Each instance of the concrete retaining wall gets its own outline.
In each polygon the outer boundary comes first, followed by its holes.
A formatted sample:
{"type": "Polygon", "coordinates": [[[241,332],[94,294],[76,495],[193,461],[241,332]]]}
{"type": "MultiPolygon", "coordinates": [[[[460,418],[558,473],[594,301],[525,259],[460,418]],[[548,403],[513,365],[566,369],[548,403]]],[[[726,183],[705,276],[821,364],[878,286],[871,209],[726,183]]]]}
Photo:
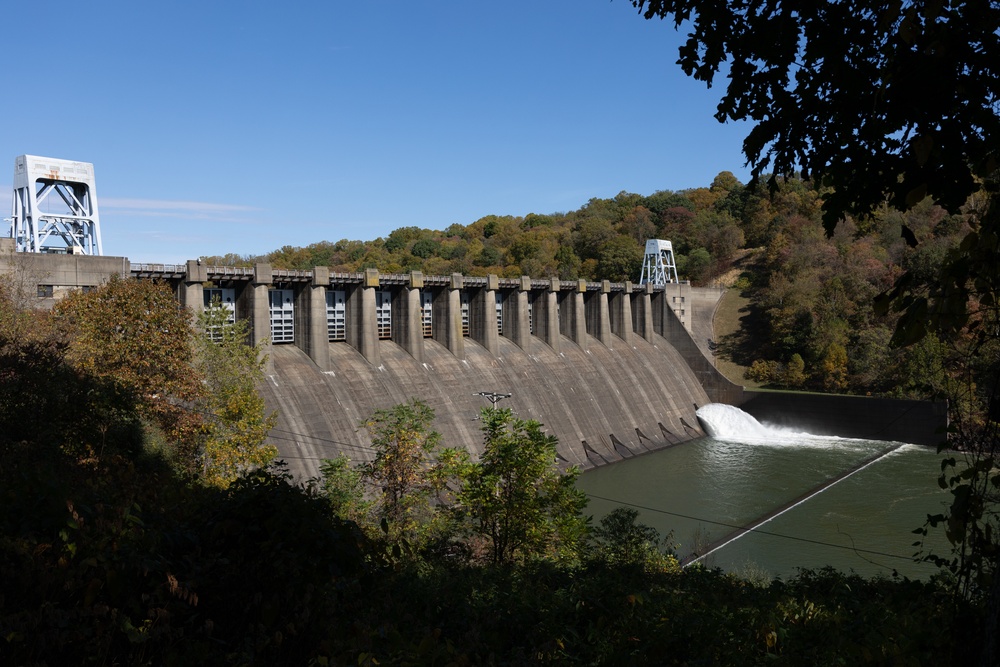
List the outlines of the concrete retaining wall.
{"type": "Polygon", "coordinates": [[[126,277],[130,275],[130,263],[126,258],[106,256],[96,257],[83,255],[18,253],[12,252],[12,243],[0,244],[0,274],[7,274],[15,287],[37,307],[48,309],[73,290],[101,285],[115,275],[126,277]]]}

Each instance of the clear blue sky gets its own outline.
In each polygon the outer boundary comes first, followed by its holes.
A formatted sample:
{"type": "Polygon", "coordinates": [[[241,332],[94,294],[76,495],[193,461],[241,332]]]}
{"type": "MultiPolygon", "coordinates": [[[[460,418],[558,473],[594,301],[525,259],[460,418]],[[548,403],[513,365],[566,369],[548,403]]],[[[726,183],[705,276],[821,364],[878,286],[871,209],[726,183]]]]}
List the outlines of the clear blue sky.
{"type": "Polygon", "coordinates": [[[709,185],[719,171],[732,171],[744,183],[748,177],[740,150],[746,127],[720,124],[712,118],[724,80],[713,90],[685,77],[675,63],[681,37],[668,22],[643,20],[626,0],[478,0],[292,1],[56,2],[16,2],[5,8],[6,102],[0,109],[0,205],[9,216],[14,157],[25,153],[94,163],[105,255],[125,255],[135,262],[173,262],[229,252],[254,254],[326,240],[373,239],[403,225],[442,229],[453,223],[468,224],[485,215],[542,214],[576,209],[592,197],[611,197],[623,190],[643,194],[709,185]]]}

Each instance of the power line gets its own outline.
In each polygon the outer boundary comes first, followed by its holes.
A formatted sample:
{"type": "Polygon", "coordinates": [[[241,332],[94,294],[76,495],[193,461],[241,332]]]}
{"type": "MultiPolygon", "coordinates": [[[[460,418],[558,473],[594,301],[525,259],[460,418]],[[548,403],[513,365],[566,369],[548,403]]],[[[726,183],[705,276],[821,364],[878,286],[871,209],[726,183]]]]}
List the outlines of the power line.
{"type": "MultiPolygon", "coordinates": [[[[273,428],[268,431],[267,438],[289,442],[299,443],[299,439],[312,439],[324,444],[328,444],[351,449],[372,452],[377,451],[374,447],[363,445],[338,441],[328,438],[276,428],[273,428]],[[274,433],[281,433],[294,437],[283,437],[274,435],[274,433]]],[[[216,417],[218,416],[211,412],[178,405],[182,409],[193,414],[198,414],[211,417],[216,417]]],[[[320,457],[285,457],[288,458],[294,458],[322,460],[320,457]]],[[[303,443],[306,444],[317,444],[315,443],[303,443]]]]}
{"type": "MultiPolygon", "coordinates": [[[[928,565],[932,564],[917,560],[912,557],[843,545],[753,528],[746,527],[715,520],[678,513],[585,492],[583,493],[589,497],[617,504],[662,514],[728,528],[745,534],[751,533],[850,551],[860,554],[866,554],[904,560],[928,565]]],[[[373,447],[343,442],[324,437],[290,431],[283,429],[272,429],[267,438],[289,442],[299,443],[299,438],[311,439],[327,444],[368,452],[378,451],[373,447]],[[285,437],[273,435],[276,431],[294,437],[285,437]]],[[[313,457],[289,455],[278,457],[289,459],[323,461],[323,457],[313,457]]],[[[212,415],[203,411],[202,414],[212,415]]],[[[188,410],[192,412],[201,412],[193,410],[188,410]]]]}
{"type": "Polygon", "coordinates": [[[318,443],[303,443],[306,444],[327,444],[359,450],[372,452],[377,451],[373,447],[364,445],[342,442],[318,436],[303,434],[282,429],[272,429],[269,433],[268,437],[276,439],[298,443],[300,438],[307,438],[319,441],[318,443]],[[282,433],[292,437],[275,436],[274,433],[282,433]]]}
{"type": "MultiPolygon", "coordinates": [[[[669,511],[585,492],[588,497],[657,513],[719,526],[739,531],[743,534],[752,533],[791,540],[800,542],[872,555],[911,561],[916,562],[913,557],[867,549],[853,547],[759,529],[746,527],[719,521],[669,511]]],[[[318,436],[297,433],[281,429],[273,429],[272,433],[276,431],[298,437],[310,438],[325,443],[366,451],[375,451],[374,448],[346,443],[318,436]]],[[[287,456],[283,458],[302,460],[324,460],[320,457],[287,456]]],[[[276,436],[269,436],[277,439],[292,442],[299,442],[295,439],[276,436]]]]}
{"type": "Polygon", "coordinates": [[[913,557],[866,549],[851,547],[837,544],[758,529],[745,527],[714,520],[673,512],[657,508],[642,505],[585,492],[588,497],[670,516],[716,525],[748,533],[753,533],[834,548],[848,550],[854,552],[906,560],[914,562],[913,557]]]}
{"type": "MultiPolygon", "coordinates": [[[[364,445],[355,445],[330,440],[326,442],[346,448],[363,451],[376,451],[372,448],[363,446],[364,445]]],[[[277,436],[269,433],[268,440],[277,440],[286,442],[299,443],[298,438],[277,436]]],[[[307,460],[324,460],[326,457],[314,456],[316,457],[296,456],[281,456],[281,458],[293,458],[307,460]]],[[[299,435],[297,434],[291,433],[291,435],[299,435]]]]}

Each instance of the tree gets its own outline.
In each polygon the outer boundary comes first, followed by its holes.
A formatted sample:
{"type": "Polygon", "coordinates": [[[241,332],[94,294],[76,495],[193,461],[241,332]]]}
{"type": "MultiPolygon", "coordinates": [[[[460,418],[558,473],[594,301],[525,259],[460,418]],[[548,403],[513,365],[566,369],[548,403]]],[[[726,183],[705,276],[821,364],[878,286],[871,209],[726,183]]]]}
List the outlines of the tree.
{"type": "Polygon", "coordinates": [[[475,531],[489,540],[491,561],[495,564],[511,563],[525,557],[549,554],[574,554],[585,531],[585,522],[580,513],[586,504],[586,496],[574,487],[579,471],[574,467],[561,474],[556,467],[556,437],[543,433],[540,422],[516,418],[510,409],[484,408],[481,413],[484,448],[479,462],[470,467],[466,483],[458,495],[458,501],[473,521],[475,531]]]}
{"type": "Polygon", "coordinates": [[[711,254],[704,248],[700,247],[693,250],[687,257],[677,256],[678,271],[681,275],[686,274],[687,278],[693,281],[701,281],[707,274],[712,262],[711,254]]]}
{"type": "Polygon", "coordinates": [[[635,508],[620,506],[601,519],[599,526],[591,532],[596,546],[597,555],[613,567],[636,566],[654,570],[677,569],[679,564],[673,554],[665,554],[661,550],[669,541],[671,536],[662,537],[655,528],[636,522],[639,513],[635,508]]]}
{"type": "Polygon", "coordinates": [[[375,453],[374,459],[362,466],[361,475],[363,481],[377,489],[375,510],[376,520],[385,522],[385,529],[391,541],[415,540],[421,526],[427,522],[431,509],[430,500],[433,490],[427,475],[430,464],[429,458],[439,444],[440,434],[430,428],[435,411],[421,401],[413,399],[407,403],[376,411],[363,423],[371,437],[375,453]]]}
{"type": "MultiPolygon", "coordinates": [[[[939,272],[924,283],[908,273],[879,298],[877,313],[901,312],[892,342],[900,346],[914,343],[931,331],[961,348],[951,372],[964,388],[970,411],[954,414],[952,443],[965,450],[963,464],[955,456],[945,459],[941,483],[954,497],[948,513],[929,518],[930,525],[945,524],[956,555],[948,564],[963,595],[986,599],[981,664],[995,664],[1000,643],[1000,522],[991,509],[1000,479],[994,472],[1000,459],[1000,432],[995,428],[1000,411],[1000,376],[995,341],[1000,325],[1000,158],[997,151],[1000,121],[1000,4],[986,0],[962,2],[862,0],[850,3],[815,3],[804,0],[776,3],[702,3],[695,0],[631,0],[646,18],[673,18],[676,27],[686,22],[691,27],[678,62],[686,73],[711,84],[724,64],[729,84],[715,115],[720,120],[749,120],[754,124],[743,145],[755,179],[770,169],[772,184],[796,171],[834,188],[825,194],[824,221],[829,234],[845,213],[863,217],[885,203],[904,211],[929,196],[950,213],[965,207],[973,226],[959,248],[948,254],[939,272]]],[[[902,236],[911,247],[920,243],[913,231],[904,225],[902,236]]]]}
{"type": "Polygon", "coordinates": [[[656,231],[656,226],[654,222],[654,215],[650,210],[642,206],[636,206],[635,209],[624,217],[620,225],[620,231],[634,239],[639,245],[644,246],[646,241],[655,237],[656,231]]]}
{"type": "Polygon", "coordinates": [[[322,494],[331,504],[334,515],[343,520],[349,520],[363,525],[371,507],[371,501],[365,498],[365,489],[361,474],[361,469],[351,466],[349,457],[342,454],[334,458],[321,460],[319,486],[322,494]]]}
{"type": "Polygon", "coordinates": [[[388,236],[385,242],[385,246],[386,250],[393,252],[398,250],[405,249],[408,244],[416,240],[420,237],[421,231],[418,227],[408,226],[410,227],[403,227],[393,230],[388,236]]]}
{"type": "Polygon", "coordinates": [[[413,255],[420,258],[426,259],[436,255],[441,249],[441,242],[433,239],[424,238],[416,241],[411,249],[413,255]]]}
{"type": "Polygon", "coordinates": [[[599,251],[597,270],[597,279],[606,279],[620,282],[630,280],[637,280],[641,272],[643,260],[643,246],[636,242],[631,236],[617,236],[602,244],[599,251]]]}
{"type": "Polygon", "coordinates": [[[523,262],[527,259],[534,258],[539,252],[542,247],[537,234],[526,232],[522,232],[511,244],[509,250],[511,257],[515,263],[519,263],[523,262]]]}
{"type": "Polygon", "coordinates": [[[435,411],[421,401],[412,399],[407,403],[375,411],[363,424],[371,436],[375,455],[372,460],[353,465],[346,455],[321,461],[318,489],[339,519],[353,521],[375,542],[384,544],[388,549],[379,557],[397,561],[400,557],[424,556],[436,549],[454,554],[453,539],[461,532],[453,509],[454,499],[469,466],[468,452],[460,448],[439,448],[440,435],[431,429],[435,411]]]}
{"type": "Polygon", "coordinates": [[[828,346],[822,361],[821,366],[823,374],[823,382],[826,390],[835,392],[844,390],[847,385],[847,366],[848,360],[846,351],[844,347],[838,343],[832,343],[828,346]]]}
{"type": "Polygon", "coordinates": [[[657,231],[661,238],[673,240],[677,247],[686,248],[689,243],[689,231],[695,216],[692,203],[692,208],[680,206],[668,208],[660,212],[657,231]]]}
{"type": "Polygon", "coordinates": [[[806,382],[805,366],[804,361],[800,354],[794,353],[791,357],[784,372],[784,382],[786,386],[794,388],[800,387],[806,382]]]}
{"type": "MultiPolygon", "coordinates": [[[[81,459],[97,463],[120,452],[136,453],[142,442],[138,414],[130,398],[109,382],[87,376],[69,365],[65,357],[68,348],[65,343],[36,331],[36,337],[13,336],[0,325],[0,448],[18,443],[34,443],[49,452],[74,453],[81,459]]],[[[0,318],[4,315],[3,308],[9,305],[0,288],[0,318]]],[[[8,451],[0,453],[6,465],[8,451]]],[[[36,330],[44,328],[36,323],[36,330]]]]}
{"type": "Polygon", "coordinates": [[[107,283],[89,292],[79,291],[71,294],[54,308],[55,325],[69,343],[67,359],[82,372],[111,383],[122,393],[134,397],[141,416],[159,425],[169,437],[185,450],[188,460],[192,460],[201,418],[184,407],[201,396],[204,390],[193,364],[192,348],[193,330],[189,314],[179,307],[170,289],[164,284],[112,276],[107,283]]]}
{"type": "Polygon", "coordinates": [[[574,250],[582,260],[599,258],[601,247],[618,236],[610,219],[606,217],[584,217],[574,225],[573,234],[573,242],[574,250]]]}
{"type": "Polygon", "coordinates": [[[268,414],[265,403],[257,388],[264,379],[264,342],[250,346],[248,322],[244,320],[229,322],[229,312],[218,300],[198,316],[199,334],[196,338],[195,366],[204,379],[205,393],[197,404],[203,416],[202,475],[206,483],[224,488],[251,470],[265,467],[277,457],[277,448],[264,444],[268,432],[276,425],[277,413],[268,414]]]}
{"type": "Polygon", "coordinates": [[[718,193],[723,196],[734,190],[738,190],[742,189],[742,185],[732,172],[728,171],[724,171],[718,173],[714,178],[712,183],[709,188],[712,191],[718,193]]]}
{"type": "Polygon", "coordinates": [[[30,253],[3,251],[2,262],[5,266],[5,272],[0,275],[0,334],[11,327],[18,329],[14,335],[19,337],[35,333],[38,318],[36,314],[28,315],[36,302],[39,287],[48,282],[46,272],[40,268],[40,264],[34,261],[35,257],[30,253]],[[35,326],[24,326],[29,323],[35,323],[35,326]]]}
{"type": "Polygon", "coordinates": [[[577,279],[579,275],[581,264],[580,259],[569,245],[564,245],[559,247],[555,254],[555,260],[557,263],[558,277],[564,280],[577,279]]]}
{"type": "Polygon", "coordinates": [[[483,248],[479,255],[475,258],[474,262],[477,266],[486,267],[490,267],[499,265],[503,259],[503,255],[499,250],[491,246],[488,246],[483,248]]]}
{"type": "Polygon", "coordinates": [[[732,257],[744,244],[745,237],[742,231],[728,214],[711,214],[706,217],[710,225],[705,231],[705,237],[706,245],[713,257],[719,260],[726,260],[732,257]]]}
{"type": "Polygon", "coordinates": [[[724,66],[728,83],[715,115],[720,121],[747,120],[754,124],[743,145],[755,178],[767,172],[788,177],[799,170],[807,177],[824,180],[837,187],[824,202],[829,228],[846,212],[864,214],[887,199],[901,210],[929,195],[949,210],[957,210],[997,169],[996,139],[1000,125],[1000,61],[995,57],[1000,43],[1000,6],[986,0],[950,3],[916,0],[895,3],[882,0],[861,0],[848,5],[797,0],[779,3],[703,3],[696,0],[631,0],[646,18],[669,18],[690,30],[677,60],[685,73],[711,85],[724,66]]]}

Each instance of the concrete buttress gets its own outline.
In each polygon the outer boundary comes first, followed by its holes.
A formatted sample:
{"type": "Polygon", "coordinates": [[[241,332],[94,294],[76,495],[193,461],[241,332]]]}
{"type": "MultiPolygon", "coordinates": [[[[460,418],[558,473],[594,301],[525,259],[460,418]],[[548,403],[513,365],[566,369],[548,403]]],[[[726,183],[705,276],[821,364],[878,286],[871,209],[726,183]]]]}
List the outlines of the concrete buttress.
{"type": "Polygon", "coordinates": [[[419,362],[423,362],[424,356],[421,303],[421,291],[424,286],[423,274],[417,270],[410,274],[409,285],[403,286],[392,302],[392,340],[419,362]]]}
{"type": "Polygon", "coordinates": [[[314,267],[312,281],[296,290],[295,301],[295,344],[307,354],[320,369],[329,370],[329,348],[326,303],[326,294],[329,283],[329,269],[325,267],[314,267]]]}
{"type": "Polygon", "coordinates": [[[438,293],[435,297],[433,303],[433,339],[447,348],[457,359],[465,360],[465,351],[462,322],[461,301],[461,291],[463,284],[463,276],[459,274],[452,274],[449,286],[438,293]]]}
{"type": "Polygon", "coordinates": [[[491,353],[494,357],[499,356],[499,337],[497,320],[496,301],[499,280],[495,274],[490,274],[487,278],[485,287],[471,292],[469,299],[470,337],[491,353]]]}
{"type": "Polygon", "coordinates": [[[346,334],[347,342],[363,356],[368,362],[377,367],[381,364],[380,351],[378,343],[377,320],[375,295],[376,289],[379,285],[379,276],[377,271],[367,270],[363,283],[351,286],[347,291],[346,299],[347,315],[347,329],[346,334]]]}

